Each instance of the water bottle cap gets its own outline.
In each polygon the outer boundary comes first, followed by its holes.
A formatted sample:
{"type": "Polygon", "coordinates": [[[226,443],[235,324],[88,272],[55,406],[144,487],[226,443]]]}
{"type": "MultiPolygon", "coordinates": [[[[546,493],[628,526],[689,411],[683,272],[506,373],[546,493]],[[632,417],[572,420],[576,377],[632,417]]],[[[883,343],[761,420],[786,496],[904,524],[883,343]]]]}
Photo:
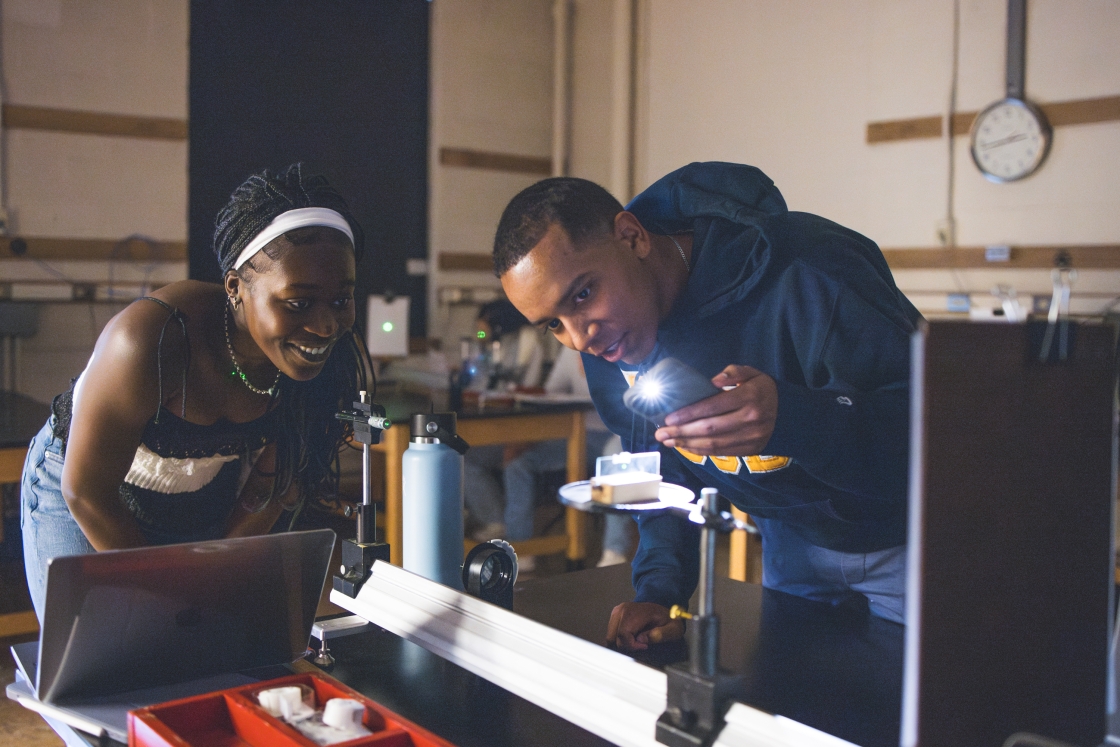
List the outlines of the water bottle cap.
{"type": "Polygon", "coordinates": [[[430,438],[434,436],[442,441],[456,434],[457,426],[457,418],[454,412],[447,413],[416,413],[411,416],[411,438],[430,438]]]}

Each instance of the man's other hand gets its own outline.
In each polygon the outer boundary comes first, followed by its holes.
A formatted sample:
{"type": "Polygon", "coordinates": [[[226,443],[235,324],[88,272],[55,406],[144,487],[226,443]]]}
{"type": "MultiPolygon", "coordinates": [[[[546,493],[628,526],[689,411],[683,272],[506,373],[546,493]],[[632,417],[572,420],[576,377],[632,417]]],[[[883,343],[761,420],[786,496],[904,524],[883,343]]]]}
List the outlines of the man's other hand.
{"type": "Polygon", "coordinates": [[[671,620],[669,609],[655,603],[627,602],[613,608],[608,626],[607,643],[622,651],[641,651],[647,649],[649,645],[676,640],[682,637],[684,630],[684,621],[680,619],[671,620]]]}
{"type": "Polygon", "coordinates": [[[670,449],[678,447],[699,455],[748,456],[762,454],[774,430],[778,407],[777,387],[773,379],[760,371],[747,366],[731,365],[715,376],[711,381],[717,388],[734,387],[676,411],[667,416],[665,426],[656,431],[655,438],[670,449]]]}

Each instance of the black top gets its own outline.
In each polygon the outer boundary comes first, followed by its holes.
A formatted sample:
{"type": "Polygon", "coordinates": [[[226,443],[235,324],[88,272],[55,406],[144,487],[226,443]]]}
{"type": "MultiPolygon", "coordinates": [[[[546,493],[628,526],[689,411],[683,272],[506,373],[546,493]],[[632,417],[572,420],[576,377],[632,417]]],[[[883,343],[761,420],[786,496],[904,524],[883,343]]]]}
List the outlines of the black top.
{"type": "MultiPolygon", "coordinates": [[[[209,426],[185,421],[187,377],[190,361],[190,343],[183,314],[159,299],[142,297],[167,308],[169,315],[161,332],[157,353],[159,365],[159,402],[157,412],[145,426],[133,465],[120,488],[120,496],[149,540],[158,543],[213,539],[221,536],[227,519],[235,506],[253,463],[263,448],[274,441],[278,423],[278,408],[272,407],[261,417],[242,424],[222,418],[209,426]],[[187,353],[181,381],[182,401],[180,416],[163,405],[163,340],[173,322],[178,325],[185,341],[187,353]]],[[[74,393],[82,381],[79,376],[68,390],[55,398],[52,406],[54,435],[63,442],[63,454],[70,426],[74,393]]]]}

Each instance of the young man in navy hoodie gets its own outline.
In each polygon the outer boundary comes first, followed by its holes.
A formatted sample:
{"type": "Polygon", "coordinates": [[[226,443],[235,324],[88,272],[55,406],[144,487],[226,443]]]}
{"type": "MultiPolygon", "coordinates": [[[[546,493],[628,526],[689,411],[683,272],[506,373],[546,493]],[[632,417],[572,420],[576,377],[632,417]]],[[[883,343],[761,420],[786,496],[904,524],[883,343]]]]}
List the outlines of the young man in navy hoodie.
{"type": "MultiPolygon", "coordinates": [[[[897,288],[878,246],[864,236],[812,214],[790,212],[774,183],[755,167],[723,163],[695,163],[666,175],[624,207],[599,186],[577,178],[549,178],[517,194],[503,213],[495,238],[494,267],[510,300],[532,323],[551,330],[562,343],[581,352],[594,403],[607,426],[621,437],[628,452],[660,449],[663,479],[694,489],[710,486],[754,518],[763,541],[763,585],[834,605],[861,594],[874,615],[902,623],[904,615],[908,430],[909,338],[921,316],[897,288]],[[671,414],[657,430],[624,407],[621,394],[650,366],[671,355],[699,370],[725,391],[671,414]]],[[[684,626],[669,618],[669,606],[687,603],[697,583],[699,531],[695,526],[669,514],[639,518],[640,544],[632,566],[636,599],[613,610],[607,639],[621,649],[636,650],[679,636],[684,626]]]]}

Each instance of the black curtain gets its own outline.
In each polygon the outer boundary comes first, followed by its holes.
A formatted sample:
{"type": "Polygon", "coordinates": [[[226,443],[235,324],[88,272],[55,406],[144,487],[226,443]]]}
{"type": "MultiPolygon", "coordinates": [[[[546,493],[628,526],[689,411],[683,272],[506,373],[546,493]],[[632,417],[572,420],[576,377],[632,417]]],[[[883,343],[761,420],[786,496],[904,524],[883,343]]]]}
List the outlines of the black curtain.
{"type": "Polygon", "coordinates": [[[190,69],[189,240],[190,277],[217,282],[220,274],[211,247],[215,216],[236,186],[252,173],[303,162],[308,173],[322,173],[347,199],[366,234],[366,256],[358,267],[359,320],[364,320],[364,294],[389,292],[411,296],[410,334],[423,337],[426,323],[426,277],[407,275],[406,259],[427,259],[428,55],[429,3],[425,0],[191,0],[190,69]]]}

